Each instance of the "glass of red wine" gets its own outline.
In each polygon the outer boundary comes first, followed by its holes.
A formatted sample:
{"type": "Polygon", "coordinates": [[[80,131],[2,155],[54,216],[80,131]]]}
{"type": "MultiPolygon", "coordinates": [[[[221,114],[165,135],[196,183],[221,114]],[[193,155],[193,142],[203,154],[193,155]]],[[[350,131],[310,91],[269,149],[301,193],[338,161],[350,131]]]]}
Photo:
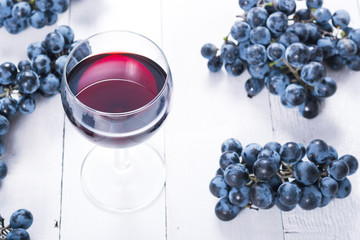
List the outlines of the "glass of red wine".
{"type": "Polygon", "coordinates": [[[154,42],[143,36],[129,31],[111,31],[96,34],[77,44],[72,50],[64,67],[64,75],[61,88],[61,96],[64,109],[69,120],[82,134],[96,145],[86,156],[81,167],[81,180],[84,191],[91,201],[102,208],[110,211],[123,212],[135,210],[146,206],[159,196],[165,184],[166,174],[165,162],[161,154],[149,144],[144,142],[157,131],[167,117],[169,112],[173,85],[170,69],[166,58],[161,49],[154,42]]]}

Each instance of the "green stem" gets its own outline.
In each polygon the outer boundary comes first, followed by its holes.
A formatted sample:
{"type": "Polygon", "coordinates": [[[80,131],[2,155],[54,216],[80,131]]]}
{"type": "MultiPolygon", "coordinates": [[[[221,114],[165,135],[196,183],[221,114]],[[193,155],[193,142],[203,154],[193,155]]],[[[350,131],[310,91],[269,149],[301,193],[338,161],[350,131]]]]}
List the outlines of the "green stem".
{"type": "Polygon", "coordinates": [[[302,82],[300,77],[297,71],[298,70],[295,70],[284,58],[283,61],[287,67],[293,74],[298,81],[301,82],[302,82]]]}

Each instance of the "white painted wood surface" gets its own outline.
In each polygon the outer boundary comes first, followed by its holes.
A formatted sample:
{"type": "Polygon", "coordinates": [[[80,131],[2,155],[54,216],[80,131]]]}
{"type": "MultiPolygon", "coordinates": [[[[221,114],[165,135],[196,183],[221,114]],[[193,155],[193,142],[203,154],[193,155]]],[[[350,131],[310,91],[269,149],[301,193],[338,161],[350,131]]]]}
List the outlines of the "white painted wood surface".
{"type": "MultiPolygon", "coordinates": [[[[261,240],[298,239],[360,239],[360,174],[349,177],[353,187],[351,195],[346,199],[334,201],[323,209],[305,211],[298,208],[289,213],[282,213],[277,209],[255,211],[246,209],[232,222],[221,222],[215,217],[214,209],[217,199],[210,194],[208,185],[217,168],[221,142],[228,137],[237,137],[244,145],[254,142],[262,144],[272,140],[281,142],[296,141],[308,144],[313,138],[322,138],[337,149],[340,155],[348,153],[360,157],[360,129],[359,125],[360,113],[360,74],[347,70],[327,73],[338,81],[338,91],[334,96],[326,100],[320,115],[314,120],[303,119],[297,112],[281,107],[278,98],[264,91],[251,100],[247,98],[243,86],[249,75],[245,73],[239,78],[230,77],[223,71],[214,75],[207,70],[206,62],[200,55],[200,47],[207,42],[212,42],[219,46],[235,21],[235,15],[242,13],[237,0],[218,1],[214,0],[183,1],[167,0],[101,1],[89,0],[73,0],[70,11],[62,15],[57,24],[69,24],[75,31],[76,39],[85,38],[97,32],[112,29],[125,29],[141,33],[152,39],[162,47],[168,57],[174,80],[174,103],[168,119],[161,130],[151,141],[166,158],[168,175],[166,188],[161,195],[152,205],[138,212],[127,214],[116,214],[105,212],[93,206],[82,193],[79,176],[81,161],[92,146],[76,132],[64,116],[59,95],[52,98],[38,98],[36,111],[30,115],[18,115],[11,123],[11,130],[3,139],[6,145],[6,154],[3,158],[9,166],[9,175],[0,185],[0,212],[7,220],[12,212],[20,208],[27,208],[33,212],[35,219],[33,226],[29,230],[32,239],[42,240],[107,239],[167,239],[172,240],[195,239],[257,239],[261,240]],[[54,226],[57,221],[59,227],[54,226]]],[[[26,57],[26,48],[30,42],[42,40],[54,26],[39,30],[29,29],[19,35],[11,36],[4,29],[0,29],[0,62],[11,61],[16,63],[26,57]]],[[[351,26],[360,28],[359,4],[357,0],[338,1],[334,0],[325,0],[323,5],[333,11],[340,8],[348,10],[352,17],[351,26]]]]}

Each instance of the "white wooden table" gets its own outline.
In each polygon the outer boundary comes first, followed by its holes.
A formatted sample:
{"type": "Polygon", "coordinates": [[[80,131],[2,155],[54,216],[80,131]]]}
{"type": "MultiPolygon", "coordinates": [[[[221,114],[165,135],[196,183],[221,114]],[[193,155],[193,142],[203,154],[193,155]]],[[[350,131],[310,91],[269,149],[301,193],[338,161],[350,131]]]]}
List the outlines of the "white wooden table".
{"type": "MultiPolygon", "coordinates": [[[[66,24],[73,28],[77,39],[81,39],[100,31],[115,29],[131,30],[146,35],[161,46],[168,58],[172,70],[175,89],[173,107],[168,119],[161,130],[151,141],[166,157],[168,175],[166,187],[159,198],[147,208],[130,214],[115,214],[102,211],[91,204],[81,190],[79,173],[82,160],[92,145],[76,132],[64,115],[59,95],[51,98],[38,98],[36,111],[29,115],[18,115],[11,121],[11,130],[3,139],[6,145],[6,153],[3,159],[9,167],[9,174],[0,185],[0,214],[8,220],[12,212],[20,208],[30,209],[34,216],[34,224],[29,230],[32,240],[64,240],[123,239],[180,240],[205,239],[209,240],[244,239],[274,240],[287,239],[360,240],[360,172],[349,177],[353,187],[351,195],[347,199],[333,201],[324,208],[306,212],[298,207],[293,212],[283,213],[276,209],[256,211],[247,209],[231,222],[221,222],[215,216],[214,209],[217,199],[210,194],[208,185],[217,168],[221,142],[230,137],[238,138],[244,145],[254,142],[262,144],[273,140],[281,142],[296,141],[307,145],[312,139],[321,138],[337,149],[340,155],[348,153],[360,158],[360,93],[360,73],[347,70],[327,73],[338,81],[338,91],[334,96],[326,100],[320,115],[315,120],[307,120],[301,117],[296,109],[290,110],[281,106],[278,98],[264,91],[252,99],[246,97],[244,84],[249,76],[247,72],[239,77],[230,77],[223,71],[214,75],[207,70],[206,61],[200,54],[200,47],[207,42],[212,42],[219,46],[235,21],[235,16],[242,13],[237,0],[218,1],[214,0],[181,1],[167,0],[102,0],[73,0],[69,11],[61,15],[56,25],[66,24]]],[[[56,26],[38,30],[30,28],[16,36],[9,35],[4,29],[0,29],[0,62],[11,61],[15,63],[25,58],[28,43],[42,40],[48,32],[52,31],[56,26]]],[[[360,28],[360,3],[356,0],[325,0],[323,5],[333,12],[337,9],[346,9],[352,16],[351,27],[360,28]]]]}

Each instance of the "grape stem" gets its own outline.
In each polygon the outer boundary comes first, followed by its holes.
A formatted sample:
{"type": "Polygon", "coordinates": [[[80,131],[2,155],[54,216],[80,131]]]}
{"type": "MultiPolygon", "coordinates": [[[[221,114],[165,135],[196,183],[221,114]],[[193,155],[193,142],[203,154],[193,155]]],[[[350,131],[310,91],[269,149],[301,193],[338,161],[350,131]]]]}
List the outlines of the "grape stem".
{"type": "Polygon", "coordinates": [[[293,74],[298,81],[301,82],[301,79],[297,71],[298,70],[295,70],[284,58],[283,61],[288,68],[293,74]]]}

